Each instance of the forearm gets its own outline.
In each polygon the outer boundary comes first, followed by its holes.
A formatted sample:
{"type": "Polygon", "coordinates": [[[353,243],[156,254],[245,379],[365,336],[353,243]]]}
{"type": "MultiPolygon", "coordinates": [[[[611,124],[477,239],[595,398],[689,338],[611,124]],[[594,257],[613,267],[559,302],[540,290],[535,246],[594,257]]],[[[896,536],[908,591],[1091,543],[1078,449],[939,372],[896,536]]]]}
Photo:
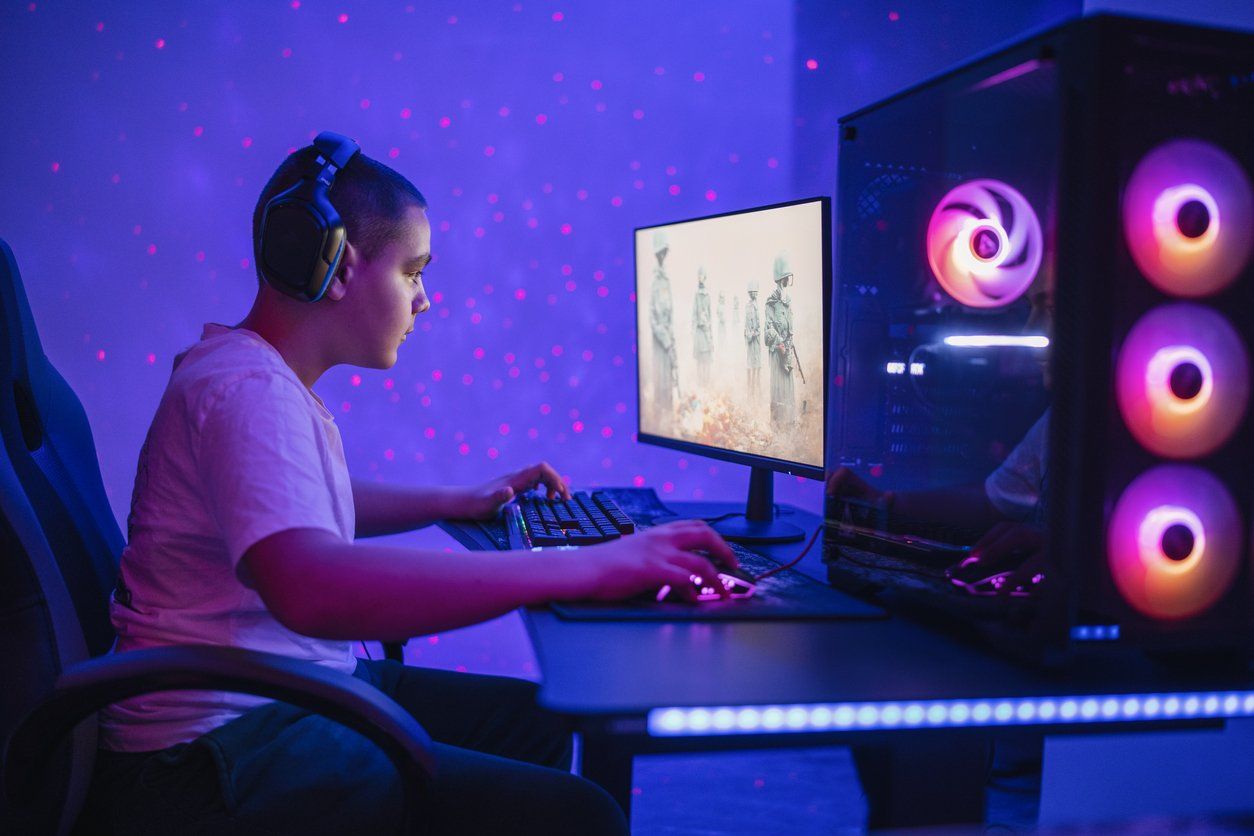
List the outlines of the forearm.
{"type": "Polygon", "coordinates": [[[398,640],[479,623],[526,605],[585,596],[592,583],[587,577],[586,564],[554,551],[540,555],[523,552],[450,554],[365,544],[338,543],[312,548],[307,560],[283,562],[266,574],[266,601],[279,620],[295,632],[318,638],[341,639],[398,640]]]}
{"type": "Polygon", "coordinates": [[[464,489],[455,487],[401,486],[353,479],[352,487],[356,516],[356,538],[364,538],[413,530],[442,519],[455,518],[463,514],[464,489]]]}
{"type": "Polygon", "coordinates": [[[893,494],[888,508],[890,525],[908,527],[911,522],[939,524],[975,530],[985,530],[1004,518],[989,501],[982,484],[973,484],[932,490],[898,492],[893,494]]]}

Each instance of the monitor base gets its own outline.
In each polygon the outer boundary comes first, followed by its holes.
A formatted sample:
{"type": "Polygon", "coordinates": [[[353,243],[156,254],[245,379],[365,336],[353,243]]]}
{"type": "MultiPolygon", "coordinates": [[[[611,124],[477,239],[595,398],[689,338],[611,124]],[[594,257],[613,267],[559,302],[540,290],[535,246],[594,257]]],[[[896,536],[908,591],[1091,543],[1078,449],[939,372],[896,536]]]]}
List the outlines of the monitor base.
{"type": "Polygon", "coordinates": [[[771,544],[793,542],[802,540],[805,532],[794,524],[774,519],[766,520],[752,520],[741,516],[712,523],[711,527],[727,540],[747,545],[756,544],[771,544]]]}

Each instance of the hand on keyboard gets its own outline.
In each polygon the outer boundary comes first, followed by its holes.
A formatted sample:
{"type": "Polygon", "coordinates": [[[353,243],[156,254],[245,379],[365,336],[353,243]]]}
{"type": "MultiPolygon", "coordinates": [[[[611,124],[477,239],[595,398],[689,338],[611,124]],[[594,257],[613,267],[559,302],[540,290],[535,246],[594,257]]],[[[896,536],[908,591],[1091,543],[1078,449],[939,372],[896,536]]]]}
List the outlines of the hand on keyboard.
{"type": "Polygon", "coordinates": [[[607,601],[622,600],[644,593],[656,596],[659,590],[669,585],[679,600],[692,601],[729,597],[730,593],[725,584],[705,585],[710,591],[703,596],[702,586],[693,583],[692,577],[717,578],[721,569],[728,572],[738,569],[738,561],[730,546],[708,525],[699,521],[680,521],[654,527],[623,538],[570,552],[570,559],[578,561],[579,571],[589,573],[584,598],[607,601]]]}
{"type": "Polygon", "coordinates": [[[455,516],[467,519],[487,520],[495,517],[504,505],[519,495],[534,489],[551,499],[571,499],[570,490],[553,467],[546,462],[540,462],[476,486],[455,489],[463,494],[458,501],[464,507],[455,516]]]}

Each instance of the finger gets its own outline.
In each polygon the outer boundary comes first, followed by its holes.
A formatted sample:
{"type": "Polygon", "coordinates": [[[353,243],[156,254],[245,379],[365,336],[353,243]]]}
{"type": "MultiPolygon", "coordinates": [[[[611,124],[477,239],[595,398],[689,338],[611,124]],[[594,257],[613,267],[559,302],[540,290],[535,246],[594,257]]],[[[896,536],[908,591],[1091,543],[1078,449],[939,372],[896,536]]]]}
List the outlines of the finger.
{"type": "Polygon", "coordinates": [[[698,521],[693,525],[676,525],[671,541],[678,548],[688,551],[702,550],[707,552],[714,560],[734,569],[739,567],[739,561],[729,544],[716,532],[706,524],[698,521]]]}
{"type": "Polygon", "coordinates": [[[692,572],[683,567],[672,564],[666,566],[663,572],[663,578],[666,585],[670,586],[674,595],[687,602],[694,603],[698,601],[698,593],[691,579],[692,572]]]}
{"type": "Polygon", "coordinates": [[[546,462],[541,462],[529,469],[528,476],[532,484],[540,484],[544,486],[549,499],[560,497],[566,500],[570,500],[570,493],[568,488],[554,468],[546,462]]]}
{"type": "Polygon", "coordinates": [[[719,593],[720,597],[727,597],[728,593],[718,576],[720,571],[717,566],[710,561],[694,553],[676,550],[669,558],[669,562],[683,567],[691,575],[699,577],[703,580],[703,585],[712,586],[719,593]]]}

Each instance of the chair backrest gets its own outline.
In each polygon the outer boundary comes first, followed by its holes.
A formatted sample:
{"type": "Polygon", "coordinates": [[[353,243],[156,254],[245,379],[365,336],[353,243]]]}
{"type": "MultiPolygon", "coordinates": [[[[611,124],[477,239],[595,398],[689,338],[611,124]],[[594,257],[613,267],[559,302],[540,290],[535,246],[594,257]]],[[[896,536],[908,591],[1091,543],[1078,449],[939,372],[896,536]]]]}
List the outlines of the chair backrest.
{"type": "MultiPolygon", "coordinates": [[[[0,691],[0,745],[23,714],[50,691],[64,667],[108,651],[114,636],[108,613],[109,594],[115,581],[123,538],[106,498],[90,428],[80,401],[44,354],[14,257],[7,243],[0,241],[0,657],[5,682],[0,691]]],[[[66,756],[65,769],[72,796],[91,763],[90,750],[94,749],[94,726],[77,735],[75,750],[87,750],[86,758],[66,756]]]]}
{"type": "Polygon", "coordinates": [[[114,637],[108,614],[109,594],[113,587],[124,539],[107,501],[91,430],[79,399],[44,354],[13,254],[7,244],[0,240],[0,429],[4,450],[41,523],[78,614],[90,655],[96,656],[108,651],[114,637]]]}

